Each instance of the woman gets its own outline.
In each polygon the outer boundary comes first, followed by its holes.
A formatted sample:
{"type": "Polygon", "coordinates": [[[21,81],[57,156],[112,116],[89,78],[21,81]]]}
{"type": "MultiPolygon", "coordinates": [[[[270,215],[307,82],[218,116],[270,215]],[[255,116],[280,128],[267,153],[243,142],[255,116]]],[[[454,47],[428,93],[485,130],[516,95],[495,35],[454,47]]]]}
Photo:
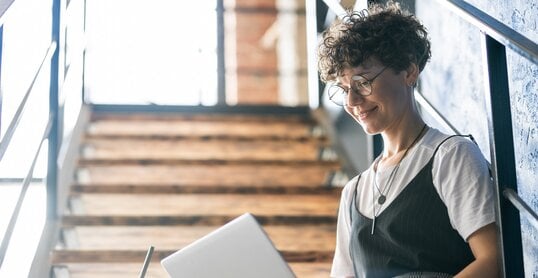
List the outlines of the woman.
{"type": "Polygon", "coordinates": [[[493,189],[486,162],[477,146],[467,138],[446,135],[426,125],[416,108],[413,91],[420,73],[430,57],[430,43],[425,29],[415,17],[402,10],[397,3],[390,2],[384,6],[374,5],[366,12],[351,15],[330,27],[325,33],[319,48],[319,67],[322,80],[335,82],[328,89],[329,99],[343,106],[348,114],[359,123],[367,134],[381,134],[385,148],[368,169],[347,183],[342,193],[337,228],[337,243],[331,277],[389,277],[422,274],[416,277],[492,277],[498,276],[497,255],[497,238],[495,224],[493,189]]]}

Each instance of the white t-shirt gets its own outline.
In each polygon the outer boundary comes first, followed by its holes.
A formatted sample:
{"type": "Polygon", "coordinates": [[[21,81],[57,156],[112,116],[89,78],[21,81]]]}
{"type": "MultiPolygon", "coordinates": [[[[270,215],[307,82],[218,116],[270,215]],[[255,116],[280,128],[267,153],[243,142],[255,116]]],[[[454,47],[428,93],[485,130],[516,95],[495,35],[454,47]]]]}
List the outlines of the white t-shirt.
{"type": "MultiPolygon", "coordinates": [[[[432,170],[433,183],[441,199],[447,207],[451,225],[465,241],[474,232],[480,228],[495,221],[494,202],[494,188],[490,177],[487,163],[478,147],[468,139],[461,137],[453,137],[442,144],[437,153],[433,163],[432,170]]],[[[385,203],[380,206],[375,200],[375,212],[378,216],[402,191],[408,184],[430,160],[437,146],[448,136],[431,127],[427,132],[409,151],[400,165],[387,192],[387,181],[395,166],[378,169],[377,178],[379,188],[386,197],[385,203]]],[[[351,232],[350,206],[358,176],[347,183],[342,192],[338,216],[336,249],[331,272],[331,277],[354,277],[353,265],[349,252],[349,239],[351,232]]],[[[379,197],[379,192],[374,186],[374,177],[373,164],[367,170],[362,173],[357,190],[357,207],[360,213],[369,218],[373,218],[374,207],[372,202],[379,197]]]]}

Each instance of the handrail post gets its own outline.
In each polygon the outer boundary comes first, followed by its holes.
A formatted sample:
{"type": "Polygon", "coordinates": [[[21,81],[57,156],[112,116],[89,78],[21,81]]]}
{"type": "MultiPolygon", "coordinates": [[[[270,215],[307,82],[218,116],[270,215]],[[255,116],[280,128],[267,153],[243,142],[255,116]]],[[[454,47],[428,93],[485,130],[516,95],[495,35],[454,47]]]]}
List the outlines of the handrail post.
{"type": "Polygon", "coordinates": [[[485,33],[482,41],[486,107],[488,115],[488,119],[492,172],[496,193],[497,223],[500,237],[499,241],[502,261],[502,270],[504,277],[524,277],[523,255],[522,246],[520,217],[518,211],[503,195],[503,190],[509,188],[517,192],[517,183],[514,150],[509,87],[505,46],[485,33]]]}
{"type": "Polygon", "coordinates": [[[52,41],[58,42],[58,46],[55,51],[51,59],[49,98],[49,114],[53,117],[51,129],[48,139],[48,165],[46,189],[47,189],[47,219],[52,220],[57,219],[57,199],[58,167],[59,137],[60,137],[58,125],[59,120],[58,116],[59,102],[59,56],[61,45],[59,44],[60,32],[60,22],[61,0],[52,0],[52,30],[51,35],[52,41]]]}
{"type": "Polygon", "coordinates": [[[224,12],[224,0],[217,0],[216,6],[217,24],[217,74],[217,105],[226,105],[226,79],[225,56],[225,45],[224,12]]]}
{"type": "MultiPolygon", "coordinates": [[[[83,106],[87,104],[88,102],[86,97],[85,86],[84,87],[85,79],[85,75],[86,69],[85,71],[86,51],[86,44],[82,52],[82,87],[81,98],[81,102],[83,106]]],[[[87,24],[87,0],[83,0],[83,30],[84,34],[86,34],[87,24]]]]}
{"type": "MultiPolygon", "coordinates": [[[[309,107],[313,109],[320,107],[320,102],[321,96],[319,79],[317,69],[317,54],[311,46],[307,51],[308,77],[307,75],[309,107]]],[[[319,0],[315,0],[313,1],[306,1],[305,5],[306,11],[306,31],[307,45],[318,45],[318,18],[317,13],[319,0]]]]}

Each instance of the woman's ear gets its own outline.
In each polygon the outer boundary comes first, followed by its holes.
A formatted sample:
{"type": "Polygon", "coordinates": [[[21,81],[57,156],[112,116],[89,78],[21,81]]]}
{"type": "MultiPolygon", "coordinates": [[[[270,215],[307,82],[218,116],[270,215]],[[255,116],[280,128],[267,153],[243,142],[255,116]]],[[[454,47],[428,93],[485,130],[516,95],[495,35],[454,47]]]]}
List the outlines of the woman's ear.
{"type": "Polygon", "coordinates": [[[419,68],[415,63],[411,63],[409,67],[406,70],[406,82],[408,86],[413,87],[415,86],[418,80],[419,72],[419,68]]]}

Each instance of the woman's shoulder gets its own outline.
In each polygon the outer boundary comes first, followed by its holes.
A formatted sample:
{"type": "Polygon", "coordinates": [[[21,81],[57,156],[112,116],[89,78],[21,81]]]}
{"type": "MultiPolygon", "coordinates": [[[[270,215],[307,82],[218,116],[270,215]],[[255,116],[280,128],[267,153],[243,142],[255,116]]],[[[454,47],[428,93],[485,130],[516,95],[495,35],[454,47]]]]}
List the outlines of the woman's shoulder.
{"type": "Polygon", "coordinates": [[[342,194],[346,196],[350,194],[355,190],[357,183],[360,178],[361,174],[358,175],[354,177],[349,180],[348,181],[343,188],[342,193],[342,194]]]}
{"type": "Polygon", "coordinates": [[[424,138],[423,146],[433,151],[437,151],[436,150],[442,154],[445,154],[455,149],[461,148],[465,149],[470,148],[478,148],[469,135],[454,135],[446,134],[434,128],[430,128],[430,129],[424,138]]]}
{"type": "Polygon", "coordinates": [[[367,174],[370,168],[369,166],[369,168],[365,170],[361,173],[350,179],[346,184],[343,189],[341,194],[343,199],[350,200],[355,192],[360,189],[362,183],[363,185],[365,177],[369,174],[367,174]]]}
{"type": "Polygon", "coordinates": [[[442,161],[448,162],[453,161],[461,161],[463,160],[470,161],[482,162],[485,158],[477,144],[475,143],[470,135],[452,135],[446,134],[435,129],[432,129],[430,134],[429,143],[426,143],[429,154],[435,156],[435,162],[439,163],[442,161]]]}

